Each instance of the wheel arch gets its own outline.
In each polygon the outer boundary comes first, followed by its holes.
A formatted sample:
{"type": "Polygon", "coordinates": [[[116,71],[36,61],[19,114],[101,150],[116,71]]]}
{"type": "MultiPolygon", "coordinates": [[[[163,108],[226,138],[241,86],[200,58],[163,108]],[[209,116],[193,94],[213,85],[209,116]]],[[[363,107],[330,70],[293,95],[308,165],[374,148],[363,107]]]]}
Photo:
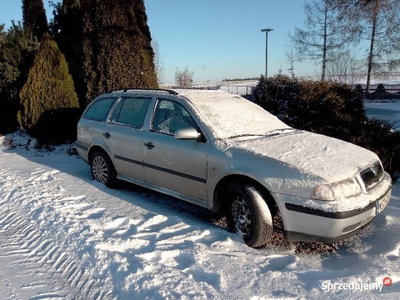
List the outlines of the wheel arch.
{"type": "Polygon", "coordinates": [[[88,152],[88,160],[89,164],[90,164],[93,154],[97,151],[104,152],[102,153],[106,154],[112,163],[115,169],[115,165],[113,160],[109,153],[102,147],[98,145],[95,145],[91,147],[88,152]]]}
{"type": "Polygon", "coordinates": [[[224,212],[224,191],[226,191],[231,182],[240,182],[248,184],[254,186],[261,194],[264,200],[267,204],[273,217],[278,211],[278,206],[274,198],[267,188],[260,183],[256,180],[247,176],[243,175],[228,175],[220,180],[216,186],[214,190],[213,199],[213,204],[212,211],[219,212],[224,212]]]}
{"type": "Polygon", "coordinates": [[[93,146],[90,150],[88,155],[89,161],[90,166],[93,179],[102,183],[107,187],[112,188],[116,186],[117,178],[118,173],[117,172],[114,163],[111,159],[110,156],[105,149],[99,146],[93,146]],[[98,160],[96,158],[95,162],[95,157],[103,157],[98,160]],[[96,163],[96,167],[94,169],[93,164],[96,163]]]}

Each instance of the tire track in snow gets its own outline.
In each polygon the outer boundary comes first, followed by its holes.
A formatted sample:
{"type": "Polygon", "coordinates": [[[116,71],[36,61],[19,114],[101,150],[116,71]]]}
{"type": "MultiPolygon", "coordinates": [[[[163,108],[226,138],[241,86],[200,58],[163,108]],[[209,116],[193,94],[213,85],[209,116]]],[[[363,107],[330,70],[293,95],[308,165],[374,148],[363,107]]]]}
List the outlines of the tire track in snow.
{"type": "MultiPolygon", "coordinates": [[[[187,297],[191,299],[219,299],[223,298],[219,292],[221,281],[220,274],[206,272],[196,265],[199,258],[194,256],[191,248],[198,246],[202,249],[202,239],[212,238],[212,233],[208,230],[201,232],[197,226],[188,225],[178,217],[172,216],[156,215],[152,217],[137,220],[119,216],[106,223],[100,224],[93,222],[92,227],[99,231],[104,233],[107,237],[103,243],[97,243],[96,248],[98,257],[108,257],[105,261],[109,266],[104,268],[105,276],[110,277],[120,292],[119,296],[123,299],[178,299],[187,297]],[[190,291],[190,295],[181,295],[182,291],[190,291]],[[113,270],[112,274],[108,270],[113,270]]],[[[200,260],[203,255],[199,249],[200,260]]]]}
{"type": "MultiPolygon", "coordinates": [[[[2,298],[43,299],[106,299],[107,295],[103,290],[79,262],[79,258],[70,251],[66,237],[58,234],[57,228],[64,219],[54,206],[54,200],[59,200],[60,190],[53,182],[58,171],[52,170],[36,169],[27,180],[4,170],[0,170],[0,261],[4,268],[13,270],[8,274],[14,274],[21,286],[21,294],[16,294],[15,288],[0,275],[0,281],[6,289],[1,291],[2,298]],[[46,222],[48,218],[55,218],[49,223],[56,227],[50,229],[46,222]]],[[[70,201],[80,201],[83,197],[70,198],[70,201]]],[[[65,201],[60,201],[58,205],[63,205],[65,201]]],[[[71,220],[71,226],[75,225],[71,220]]]]}

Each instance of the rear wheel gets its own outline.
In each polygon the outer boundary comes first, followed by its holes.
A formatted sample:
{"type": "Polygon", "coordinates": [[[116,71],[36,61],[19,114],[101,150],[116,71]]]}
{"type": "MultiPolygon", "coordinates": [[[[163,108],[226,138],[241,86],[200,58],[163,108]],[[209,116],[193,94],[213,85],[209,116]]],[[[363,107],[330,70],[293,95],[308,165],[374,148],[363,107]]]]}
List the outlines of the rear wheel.
{"type": "Polygon", "coordinates": [[[251,185],[237,182],[233,182],[229,187],[226,196],[226,215],[229,228],[243,238],[244,242],[251,247],[260,247],[265,245],[271,239],[273,231],[273,222],[271,214],[267,204],[258,190],[251,185]]]}
{"type": "Polygon", "coordinates": [[[94,180],[95,180],[107,186],[107,187],[111,187],[115,185],[116,179],[116,172],[114,167],[111,161],[108,156],[104,153],[100,151],[97,151],[92,155],[90,164],[91,168],[91,172],[94,180]]]}

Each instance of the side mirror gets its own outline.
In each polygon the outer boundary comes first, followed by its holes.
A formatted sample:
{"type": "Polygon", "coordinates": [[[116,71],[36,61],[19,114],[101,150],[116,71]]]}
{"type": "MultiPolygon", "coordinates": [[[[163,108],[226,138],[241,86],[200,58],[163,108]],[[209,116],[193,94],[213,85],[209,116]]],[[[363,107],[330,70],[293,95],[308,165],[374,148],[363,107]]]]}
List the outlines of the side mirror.
{"type": "Polygon", "coordinates": [[[198,140],[201,138],[201,134],[194,128],[190,127],[191,128],[186,128],[175,131],[174,138],[178,140],[198,140]]]}

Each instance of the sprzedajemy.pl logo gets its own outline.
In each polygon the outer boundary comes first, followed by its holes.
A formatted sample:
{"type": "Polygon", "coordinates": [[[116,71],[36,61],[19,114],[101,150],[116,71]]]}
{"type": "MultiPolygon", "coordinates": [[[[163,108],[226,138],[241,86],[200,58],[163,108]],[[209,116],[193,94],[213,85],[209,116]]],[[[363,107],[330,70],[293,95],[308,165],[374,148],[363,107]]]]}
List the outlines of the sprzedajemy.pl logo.
{"type": "Polygon", "coordinates": [[[381,292],[384,286],[386,287],[390,287],[393,283],[391,278],[389,277],[384,277],[381,283],[379,282],[373,282],[365,283],[361,282],[339,283],[334,283],[327,281],[322,282],[322,290],[330,292],[331,291],[347,290],[360,291],[360,292],[365,291],[371,290],[372,291],[377,291],[381,292]]]}

